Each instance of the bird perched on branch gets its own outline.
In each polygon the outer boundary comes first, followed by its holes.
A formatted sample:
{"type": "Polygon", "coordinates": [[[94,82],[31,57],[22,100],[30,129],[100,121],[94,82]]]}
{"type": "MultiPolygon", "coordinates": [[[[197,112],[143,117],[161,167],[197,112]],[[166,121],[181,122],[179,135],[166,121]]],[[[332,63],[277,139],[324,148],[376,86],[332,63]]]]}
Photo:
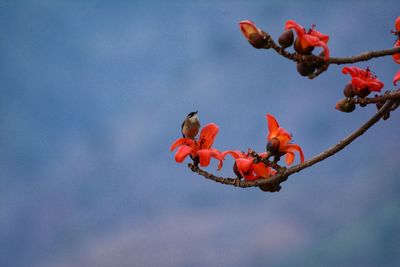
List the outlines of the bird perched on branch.
{"type": "Polygon", "coordinates": [[[197,113],[199,112],[197,111],[193,112],[190,112],[186,117],[182,124],[182,128],[181,129],[183,137],[187,138],[194,139],[198,133],[200,128],[200,124],[197,113]]]}

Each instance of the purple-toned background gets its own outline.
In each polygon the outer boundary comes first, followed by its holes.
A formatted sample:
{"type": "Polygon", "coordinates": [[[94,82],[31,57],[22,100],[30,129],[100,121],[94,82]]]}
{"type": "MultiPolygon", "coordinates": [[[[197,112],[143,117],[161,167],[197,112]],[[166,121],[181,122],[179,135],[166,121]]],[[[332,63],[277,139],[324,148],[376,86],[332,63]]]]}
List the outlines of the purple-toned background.
{"type": "MultiPolygon", "coordinates": [[[[316,80],[309,80],[297,74],[294,65],[271,51],[253,49],[242,36],[237,23],[243,19],[251,19],[277,39],[287,19],[293,19],[307,27],[316,24],[318,30],[331,36],[329,44],[332,56],[347,56],[394,46],[394,37],[389,33],[400,10],[399,1],[387,1],[251,1],[148,1],[137,2],[118,1],[0,1],[0,267],[133,266],[396,266],[400,261],[400,221],[399,112],[392,113],[390,120],[378,124],[342,152],[315,166],[291,177],[279,193],[269,194],[256,189],[239,189],[212,183],[190,172],[184,164],[176,164],[168,148],[180,134],[180,123],[188,112],[198,109],[202,124],[215,121],[221,128],[214,147],[221,149],[264,150],[267,131],[265,113],[271,113],[294,135],[294,141],[302,146],[307,159],[320,152],[354,130],[374,113],[374,107],[359,108],[351,114],[340,113],[333,108],[349,78],[341,73],[341,67],[333,66],[316,80]]],[[[386,85],[385,89],[392,89],[392,77],[400,67],[389,57],[358,64],[361,68],[369,65],[386,85]]],[[[232,176],[230,168],[232,161],[228,160],[220,175],[232,176]]],[[[214,171],[216,166],[214,162],[207,170],[214,171]]]]}

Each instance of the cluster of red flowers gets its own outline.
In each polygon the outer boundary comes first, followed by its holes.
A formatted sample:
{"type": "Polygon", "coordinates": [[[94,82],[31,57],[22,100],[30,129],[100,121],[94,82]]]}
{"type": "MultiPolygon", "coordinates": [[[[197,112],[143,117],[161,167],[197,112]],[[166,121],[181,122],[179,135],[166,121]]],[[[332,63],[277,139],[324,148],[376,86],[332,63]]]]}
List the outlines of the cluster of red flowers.
{"type": "MultiPolygon", "coordinates": [[[[281,127],[272,115],[267,114],[268,130],[266,151],[258,154],[251,150],[247,152],[236,150],[221,151],[212,147],[215,138],[220,128],[214,123],[207,124],[200,132],[199,138],[179,138],[171,146],[170,151],[177,149],[175,156],[176,162],[182,163],[189,155],[195,164],[204,167],[209,165],[212,157],[219,161],[218,170],[222,168],[226,156],[231,155],[234,160],[233,170],[237,177],[250,181],[274,176],[279,168],[276,164],[284,155],[288,166],[294,162],[296,152],[300,157],[300,162],[304,163],[304,155],[300,146],[292,143],[292,135],[281,127]],[[271,156],[275,157],[273,161],[268,160],[271,156]]],[[[328,46],[329,36],[316,30],[314,25],[308,30],[293,20],[288,20],[285,25],[285,30],[279,38],[280,49],[285,49],[294,44],[294,49],[298,54],[310,55],[315,47],[322,47],[323,52],[319,54],[325,61],[329,60],[330,52],[328,46]],[[297,36],[294,41],[293,29],[297,36]]],[[[347,66],[342,69],[342,73],[351,75],[351,80],[345,87],[343,92],[346,98],[339,101],[336,106],[337,109],[346,112],[352,112],[355,108],[354,97],[364,98],[372,92],[380,92],[384,85],[371,71],[368,66],[365,70],[355,66],[347,66]]],[[[239,22],[242,33],[252,46],[256,48],[268,48],[273,47],[268,34],[259,28],[251,20],[244,20],[239,22]]],[[[322,66],[321,60],[317,62],[298,62],[297,69],[301,75],[309,75],[322,66]]],[[[395,21],[395,31],[393,31],[397,38],[394,47],[400,47],[400,16],[395,21]]],[[[400,65],[400,53],[393,54],[393,60],[400,65]]],[[[395,75],[393,80],[394,86],[400,79],[400,70],[395,75]]],[[[199,126],[195,130],[197,135],[199,126]]],[[[378,108],[381,103],[377,103],[378,108]]]]}
{"type": "MultiPolygon", "coordinates": [[[[288,20],[285,26],[285,30],[290,30],[294,29],[297,35],[294,47],[297,52],[303,54],[310,54],[314,47],[322,47],[324,50],[324,56],[325,60],[329,60],[329,48],[326,46],[329,40],[329,36],[315,30],[315,25],[307,31],[304,27],[297,23],[293,20],[288,20]]],[[[240,28],[243,34],[246,38],[253,46],[257,48],[262,48],[267,44],[262,42],[266,37],[266,33],[256,26],[252,21],[248,20],[244,20],[239,22],[240,28]]],[[[284,41],[285,45],[283,45],[285,48],[293,44],[293,38],[292,32],[291,35],[285,35],[292,40],[292,41],[284,41]]]]}
{"type": "MultiPolygon", "coordinates": [[[[215,138],[220,128],[215,123],[210,123],[201,129],[199,139],[179,138],[173,143],[170,149],[172,151],[178,148],[175,157],[176,162],[182,163],[188,155],[193,159],[194,162],[198,162],[200,166],[205,167],[209,165],[212,157],[219,161],[218,170],[222,168],[226,156],[231,155],[235,161],[233,168],[234,172],[239,178],[243,178],[250,181],[262,178],[267,178],[277,173],[269,166],[265,162],[257,161],[252,155],[250,151],[246,153],[238,150],[233,150],[221,151],[212,147],[215,138]]],[[[283,128],[281,128],[275,118],[271,115],[267,114],[268,127],[269,133],[267,137],[267,152],[258,154],[262,159],[271,156],[275,156],[278,160],[281,156],[286,155],[286,162],[288,166],[293,163],[295,156],[295,152],[299,153],[301,162],[304,162],[304,155],[301,147],[295,144],[291,144],[292,138],[290,134],[283,128]]]]}
{"type": "MultiPolygon", "coordinates": [[[[355,96],[362,98],[366,97],[372,92],[380,92],[384,85],[371,71],[369,67],[362,69],[358,67],[354,66],[343,67],[342,72],[344,74],[348,74],[352,77],[351,82],[345,85],[343,92],[346,97],[346,99],[339,100],[334,108],[344,112],[352,112],[355,108],[355,104],[350,99],[355,96]]],[[[395,43],[395,47],[400,47],[400,17],[398,17],[395,22],[396,31],[393,31],[397,38],[395,43]]],[[[400,80],[400,70],[395,75],[393,79],[393,83],[396,87],[396,83],[400,80]]],[[[400,52],[392,56],[396,63],[400,64],[400,52]]],[[[377,103],[377,108],[381,108],[381,103],[377,103]]]]}

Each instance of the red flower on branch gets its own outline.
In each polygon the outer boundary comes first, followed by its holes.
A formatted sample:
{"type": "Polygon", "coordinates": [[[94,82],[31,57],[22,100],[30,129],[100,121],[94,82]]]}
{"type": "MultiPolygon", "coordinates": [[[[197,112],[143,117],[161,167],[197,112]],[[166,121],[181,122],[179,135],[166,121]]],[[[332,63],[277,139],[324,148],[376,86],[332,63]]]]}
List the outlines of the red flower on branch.
{"type": "Polygon", "coordinates": [[[399,31],[400,33],[400,16],[396,18],[398,19],[395,20],[395,27],[398,33],[399,31]]]}
{"type": "Polygon", "coordinates": [[[293,163],[295,155],[294,152],[298,152],[300,156],[301,163],[304,162],[304,155],[302,150],[300,146],[295,144],[291,144],[292,136],[283,128],[281,128],[275,118],[272,115],[268,114],[266,116],[268,123],[268,127],[269,133],[267,137],[268,142],[267,146],[267,150],[274,155],[278,157],[282,156],[286,154],[286,161],[287,165],[291,165],[293,163]]]}
{"type": "Polygon", "coordinates": [[[315,29],[315,25],[311,26],[313,27],[306,32],[306,29],[299,24],[293,20],[288,20],[285,26],[285,30],[294,29],[297,35],[297,40],[295,43],[295,47],[296,51],[300,53],[302,52],[308,54],[305,52],[310,52],[315,47],[322,47],[324,50],[324,59],[328,61],[330,53],[327,44],[329,40],[329,36],[320,32],[315,29]],[[298,42],[299,50],[301,51],[297,51],[296,46],[296,42],[298,42]]]}
{"type": "Polygon", "coordinates": [[[400,69],[395,75],[393,79],[393,83],[395,87],[397,85],[397,81],[399,81],[400,79],[400,69]]]}
{"type": "Polygon", "coordinates": [[[257,48],[261,48],[265,46],[267,43],[265,38],[266,34],[251,21],[249,20],[243,20],[238,23],[242,32],[245,37],[253,47],[257,48]]]}
{"type": "Polygon", "coordinates": [[[357,95],[364,95],[365,92],[368,96],[368,94],[373,91],[377,91],[378,93],[383,88],[384,84],[371,72],[369,68],[363,69],[359,68],[355,66],[351,66],[349,67],[345,67],[342,69],[342,73],[351,75],[352,78],[351,83],[353,85],[353,89],[357,95]]]}
{"type": "MultiPolygon", "coordinates": [[[[271,168],[267,166],[262,162],[254,163],[254,158],[249,155],[248,153],[244,153],[240,151],[236,150],[229,150],[222,152],[223,159],[228,154],[232,156],[235,160],[234,169],[235,174],[240,178],[244,178],[245,180],[252,181],[262,178],[267,178],[273,175],[277,172],[271,168]]],[[[258,154],[262,157],[268,156],[266,152],[258,154]]]]}
{"type": "Polygon", "coordinates": [[[184,161],[187,156],[191,155],[192,159],[198,158],[201,167],[205,167],[209,165],[212,157],[219,160],[218,170],[222,169],[222,162],[223,158],[220,151],[216,149],[211,147],[217,134],[218,134],[219,128],[216,124],[211,123],[203,127],[200,133],[200,136],[198,140],[194,140],[187,138],[180,138],[175,141],[172,145],[170,149],[172,151],[178,148],[175,157],[176,162],[181,163],[184,161]]]}

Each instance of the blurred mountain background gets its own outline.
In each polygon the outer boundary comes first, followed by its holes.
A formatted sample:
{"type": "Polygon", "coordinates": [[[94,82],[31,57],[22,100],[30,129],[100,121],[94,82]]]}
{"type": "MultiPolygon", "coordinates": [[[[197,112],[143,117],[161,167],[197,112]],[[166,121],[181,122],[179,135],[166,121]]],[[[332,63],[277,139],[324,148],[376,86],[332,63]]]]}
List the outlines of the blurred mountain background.
{"type": "MultiPolygon", "coordinates": [[[[340,153],[290,178],[279,193],[264,193],[256,188],[240,189],[216,184],[190,172],[184,164],[177,164],[168,148],[180,135],[180,125],[187,113],[198,109],[202,125],[213,121],[221,127],[214,146],[220,150],[252,148],[261,152],[265,147],[267,131],[265,113],[272,113],[284,128],[292,132],[295,143],[301,144],[307,159],[332,145],[358,127],[376,111],[374,107],[359,108],[351,114],[340,113],[333,108],[349,78],[341,73],[342,66],[333,66],[314,81],[297,75],[295,65],[271,51],[252,49],[239,30],[238,21],[249,18],[277,40],[287,19],[292,19],[306,27],[316,24],[319,31],[330,35],[331,56],[351,56],[365,51],[391,48],[394,42],[394,21],[400,14],[400,1],[114,1],[2,1],[0,6],[0,267],[135,266],[398,266],[400,259],[400,173],[399,112],[394,112],[389,120],[380,122],[340,153]]],[[[388,90],[392,89],[392,77],[399,68],[389,56],[357,64],[360,68],[370,66],[388,90]]],[[[233,176],[231,169],[233,161],[228,159],[220,175],[233,176]]],[[[207,170],[215,172],[216,166],[214,162],[207,170]]]]}

